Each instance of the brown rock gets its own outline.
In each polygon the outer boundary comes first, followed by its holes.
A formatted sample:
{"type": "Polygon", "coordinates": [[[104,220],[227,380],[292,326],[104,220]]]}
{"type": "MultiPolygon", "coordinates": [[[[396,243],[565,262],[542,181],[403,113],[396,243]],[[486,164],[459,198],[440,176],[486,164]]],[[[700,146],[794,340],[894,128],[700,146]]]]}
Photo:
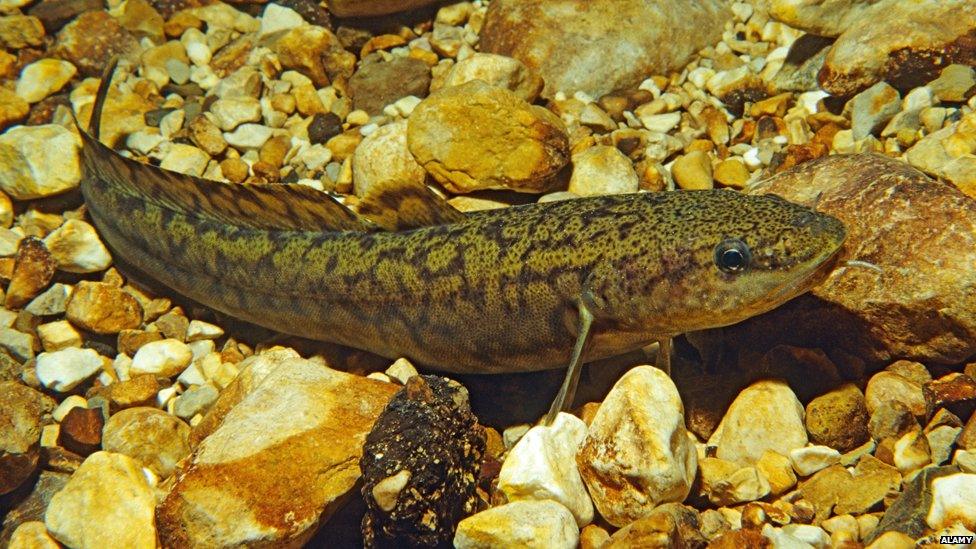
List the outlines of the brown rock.
{"type": "Polygon", "coordinates": [[[113,411],[152,404],[160,388],[159,384],[155,376],[151,374],[135,375],[129,380],[111,384],[108,388],[108,397],[113,411]]]}
{"type": "Polygon", "coordinates": [[[54,34],[70,21],[80,14],[90,10],[100,10],[104,8],[104,4],[99,0],[49,0],[36,3],[29,8],[27,13],[32,16],[37,17],[42,23],[48,34],[54,34]]]}
{"type": "Polygon", "coordinates": [[[123,290],[106,283],[83,281],[77,284],[67,305],[66,316],[72,324],[95,333],[104,334],[115,334],[124,329],[135,329],[142,323],[142,309],[136,299],[123,290]]]}
{"type": "Polygon", "coordinates": [[[218,156],[226,150],[227,144],[219,128],[205,116],[199,115],[193,119],[187,127],[188,136],[195,145],[208,154],[212,156],[218,156]]]}
{"type": "Polygon", "coordinates": [[[99,449],[101,445],[101,437],[104,420],[100,409],[91,409],[80,407],[73,407],[65,416],[61,422],[58,442],[60,446],[72,452],[86,457],[99,449]]]}
{"type": "Polygon", "coordinates": [[[879,404],[872,413],[869,424],[869,428],[872,438],[879,440],[890,438],[896,438],[913,429],[919,427],[918,422],[909,407],[896,399],[879,404]]]}
{"type": "Polygon", "coordinates": [[[599,97],[614,91],[637,87],[642,80],[654,74],[665,74],[680,67],[699,49],[716,41],[721,35],[725,22],[730,19],[730,11],[719,1],[557,0],[544,4],[531,0],[501,0],[490,3],[481,35],[481,51],[514,57],[540,73],[545,83],[543,97],[550,98],[559,90],[570,94],[580,90],[594,97],[599,97]]]}
{"type": "Polygon", "coordinates": [[[32,474],[38,462],[41,427],[41,416],[45,411],[49,411],[54,407],[50,398],[16,381],[0,382],[0,494],[5,494],[15,489],[32,474]]]}
{"type": "Polygon", "coordinates": [[[442,89],[419,104],[408,121],[408,147],[419,163],[439,182],[452,192],[463,193],[489,188],[507,188],[524,192],[545,192],[552,184],[551,179],[569,160],[569,142],[563,122],[549,111],[522,101],[513,92],[490,86],[480,81],[473,81],[463,85],[442,89]]]}
{"type": "Polygon", "coordinates": [[[924,384],[923,391],[928,410],[930,414],[941,408],[945,409],[962,418],[969,418],[973,413],[974,407],[976,407],[976,380],[963,373],[955,372],[924,384]]]}
{"type": "Polygon", "coordinates": [[[189,439],[190,427],[180,419],[161,410],[148,407],[136,407],[120,411],[109,418],[102,433],[102,443],[105,450],[126,455],[138,461],[162,478],[168,478],[173,472],[178,462],[190,453],[189,439]]]}
{"type": "Polygon", "coordinates": [[[159,329],[163,336],[185,342],[187,330],[189,325],[189,321],[181,309],[177,308],[159,317],[154,323],[155,327],[159,329]]]}
{"type": "Polygon", "coordinates": [[[267,544],[297,546],[308,540],[320,523],[328,522],[343,499],[353,490],[361,474],[357,464],[362,452],[362,443],[373,422],[396,390],[396,386],[332,370],[317,362],[295,359],[278,363],[227,415],[218,401],[211,412],[223,415],[223,420],[176,471],[174,484],[157,509],[157,525],[163,546],[183,546],[201,543],[224,545],[267,544]]]}
{"type": "Polygon", "coordinates": [[[329,30],[318,26],[304,25],[287,31],[274,43],[274,48],[284,68],[297,70],[310,77],[317,88],[326,87],[336,75],[349,76],[352,70],[340,70],[344,67],[350,68],[355,62],[355,56],[344,50],[338,38],[329,30]]]}
{"type": "Polygon", "coordinates": [[[424,62],[416,59],[398,57],[388,62],[378,61],[365,63],[349,78],[349,93],[352,97],[354,109],[363,110],[372,115],[380,114],[385,106],[394,102],[398,99],[410,95],[422,98],[427,97],[431,81],[430,69],[424,62]]]}
{"type": "Polygon", "coordinates": [[[636,520],[613,534],[602,549],[623,549],[633,547],[676,547],[679,543],[677,525],[672,517],[666,513],[659,513],[655,512],[646,517],[636,520]]]}
{"type": "Polygon", "coordinates": [[[768,313],[698,338],[714,345],[721,341],[730,348],[769,348],[779,343],[826,350],[838,363],[852,357],[871,363],[886,363],[897,357],[939,363],[957,363],[976,353],[976,271],[971,267],[976,259],[969,237],[976,232],[976,202],[953,187],[933,180],[904,163],[874,154],[831,156],[809,162],[757,184],[751,193],[774,193],[792,201],[810,205],[817,203],[817,210],[839,217],[848,227],[848,237],[839,260],[857,259],[879,266],[882,272],[853,266],[840,269],[812,291],[768,313]]]}
{"type": "Polygon", "coordinates": [[[58,32],[54,50],[58,55],[71,62],[86,76],[99,76],[108,60],[114,56],[130,54],[138,50],[138,41],[104,10],[86,11],[58,32]]]}
{"type": "Polygon", "coordinates": [[[764,549],[772,546],[772,542],[757,530],[742,529],[723,533],[708,544],[709,549],[764,549]]]}
{"type": "Polygon", "coordinates": [[[5,306],[9,308],[19,308],[25,305],[41,292],[50,282],[57,268],[56,262],[42,241],[34,237],[28,237],[21,240],[17,254],[12,278],[6,292],[5,306]]]}
{"type": "Polygon", "coordinates": [[[843,453],[858,447],[869,439],[868,425],[869,417],[863,393],[853,384],[847,384],[811,401],[806,408],[805,423],[812,442],[834,448],[843,453]]]}
{"type": "Polygon", "coordinates": [[[850,24],[831,49],[819,76],[819,81],[825,90],[835,95],[849,96],[883,79],[904,89],[922,85],[938,76],[943,67],[953,64],[976,65],[976,5],[967,0],[924,0],[912,2],[878,2],[873,9],[866,10],[850,24]]]}
{"type": "Polygon", "coordinates": [[[117,339],[117,347],[118,351],[132,357],[138,349],[147,343],[163,339],[163,335],[158,331],[153,331],[130,329],[124,329],[119,332],[117,339]]]}
{"type": "Polygon", "coordinates": [[[45,511],[52,496],[63,488],[67,482],[70,474],[42,470],[38,476],[29,493],[18,499],[17,503],[7,511],[0,530],[0,546],[7,547],[11,536],[21,523],[36,521],[43,521],[45,511]]]}
{"type": "Polygon", "coordinates": [[[407,11],[433,4],[437,0],[331,0],[328,5],[331,13],[339,17],[365,17],[383,15],[407,11]]]}
{"type": "Polygon", "coordinates": [[[0,45],[12,50],[33,46],[40,46],[43,42],[45,30],[40,20],[34,16],[16,15],[0,16],[0,45]]]}
{"type": "MultiPolygon", "coordinates": [[[[0,86],[0,130],[4,129],[21,121],[26,117],[30,111],[30,106],[27,102],[10,90],[0,86]]],[[[0,79],[4,76],[0,72],[0,79]]]]}

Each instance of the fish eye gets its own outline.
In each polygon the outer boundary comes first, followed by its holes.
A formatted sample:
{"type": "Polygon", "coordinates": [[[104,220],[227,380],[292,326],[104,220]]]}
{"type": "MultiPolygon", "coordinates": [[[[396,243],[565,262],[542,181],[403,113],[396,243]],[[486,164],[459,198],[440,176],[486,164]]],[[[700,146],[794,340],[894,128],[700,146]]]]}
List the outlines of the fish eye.
{"type": "Polygon", "coordinates": [[[748,246],[744,241],[734,238],[730,238],[722,241],[716,246],[714,260],[719,269],[727,273],[733,274],[742,272],[747,268],[751,261],[751,252],[748,246]]]}

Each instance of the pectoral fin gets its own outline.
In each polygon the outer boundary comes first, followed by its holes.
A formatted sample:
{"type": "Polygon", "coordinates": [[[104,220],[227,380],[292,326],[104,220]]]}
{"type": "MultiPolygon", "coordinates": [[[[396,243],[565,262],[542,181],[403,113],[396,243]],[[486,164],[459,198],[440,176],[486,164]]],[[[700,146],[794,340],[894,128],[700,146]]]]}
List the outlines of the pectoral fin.
{"type": "Polygon", "coordinates": [[[465,220],[465,215],[447,202],[422,183],[408,183],[391,181],[373,185],[362,199],[358,209],[359,214],[384,229],[391,231],[398,231],[414,229],[421,227],[459,222],[465,220]]]}
{"type": "Polygon", "coordinates": [[[573,401],[578,383],[582,367],[582,356],[590,331],[593,319],[593,315],[582,299],[579,305],[579,315],[577,337],[563,383],[552,404],[550,409],[545,418],[543,424],[547,426],[551,425],[560,412],[573,401]]]}

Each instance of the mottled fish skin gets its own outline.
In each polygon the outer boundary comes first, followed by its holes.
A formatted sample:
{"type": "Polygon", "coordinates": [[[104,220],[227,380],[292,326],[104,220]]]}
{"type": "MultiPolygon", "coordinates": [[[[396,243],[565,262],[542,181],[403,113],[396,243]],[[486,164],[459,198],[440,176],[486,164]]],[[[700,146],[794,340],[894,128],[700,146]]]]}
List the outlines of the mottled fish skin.
{"type": "MultiPolygon", "coordinates": [[[[810,288],[826,274],[846,235],[841,221],[772,196],[749,196],[729,191],[666,192],[611,196],[520,206],[469,215],[460,221],[398,232],[371,230],[310,230],[304,222],[297,228],[275,228],[202,213],[158,196],[148,196],[125,184],[126,177],[157,177],[160,187],[178,191],[183,177],[124,158],[97,143],[85,132],[85,175],[82,188],[91,217],[116,255],[178,292],[222,312],[282,332],[363,349],[391,358],[403,356],[430,368],[459,373],[501,373],[566,367],[577,333],[578,306],[585,304],[596,317],[584,358],[591,360],[637,349],[657,339],[689,331],[731,324],[773,308],[810,288]],[[741,238],[752,251],[752,263],[741,273],[729,274],[716,267],[715,246],[729,238],[741,238]]],[[[288,213],[288,208],[264,197],[270,209],[288,213]]],[[[226,194],[228,185],[213,182],[216,194],[226,194]]]]}

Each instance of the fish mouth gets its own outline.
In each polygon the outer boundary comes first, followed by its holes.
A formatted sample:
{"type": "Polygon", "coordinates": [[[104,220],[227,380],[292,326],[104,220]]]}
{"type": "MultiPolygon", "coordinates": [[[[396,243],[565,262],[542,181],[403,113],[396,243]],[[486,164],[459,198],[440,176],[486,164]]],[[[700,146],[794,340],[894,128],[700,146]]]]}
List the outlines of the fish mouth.
{"type": "Polygon", "coordinates": [[[838,247],[821,261],[813,264],[798,278],[785,282],[771,291],[768,298],[763,301],[759,313],[769,311],[790,300],[810,290],[826,280],[835,269],[839,261],[842,245],[838,247]]]}

